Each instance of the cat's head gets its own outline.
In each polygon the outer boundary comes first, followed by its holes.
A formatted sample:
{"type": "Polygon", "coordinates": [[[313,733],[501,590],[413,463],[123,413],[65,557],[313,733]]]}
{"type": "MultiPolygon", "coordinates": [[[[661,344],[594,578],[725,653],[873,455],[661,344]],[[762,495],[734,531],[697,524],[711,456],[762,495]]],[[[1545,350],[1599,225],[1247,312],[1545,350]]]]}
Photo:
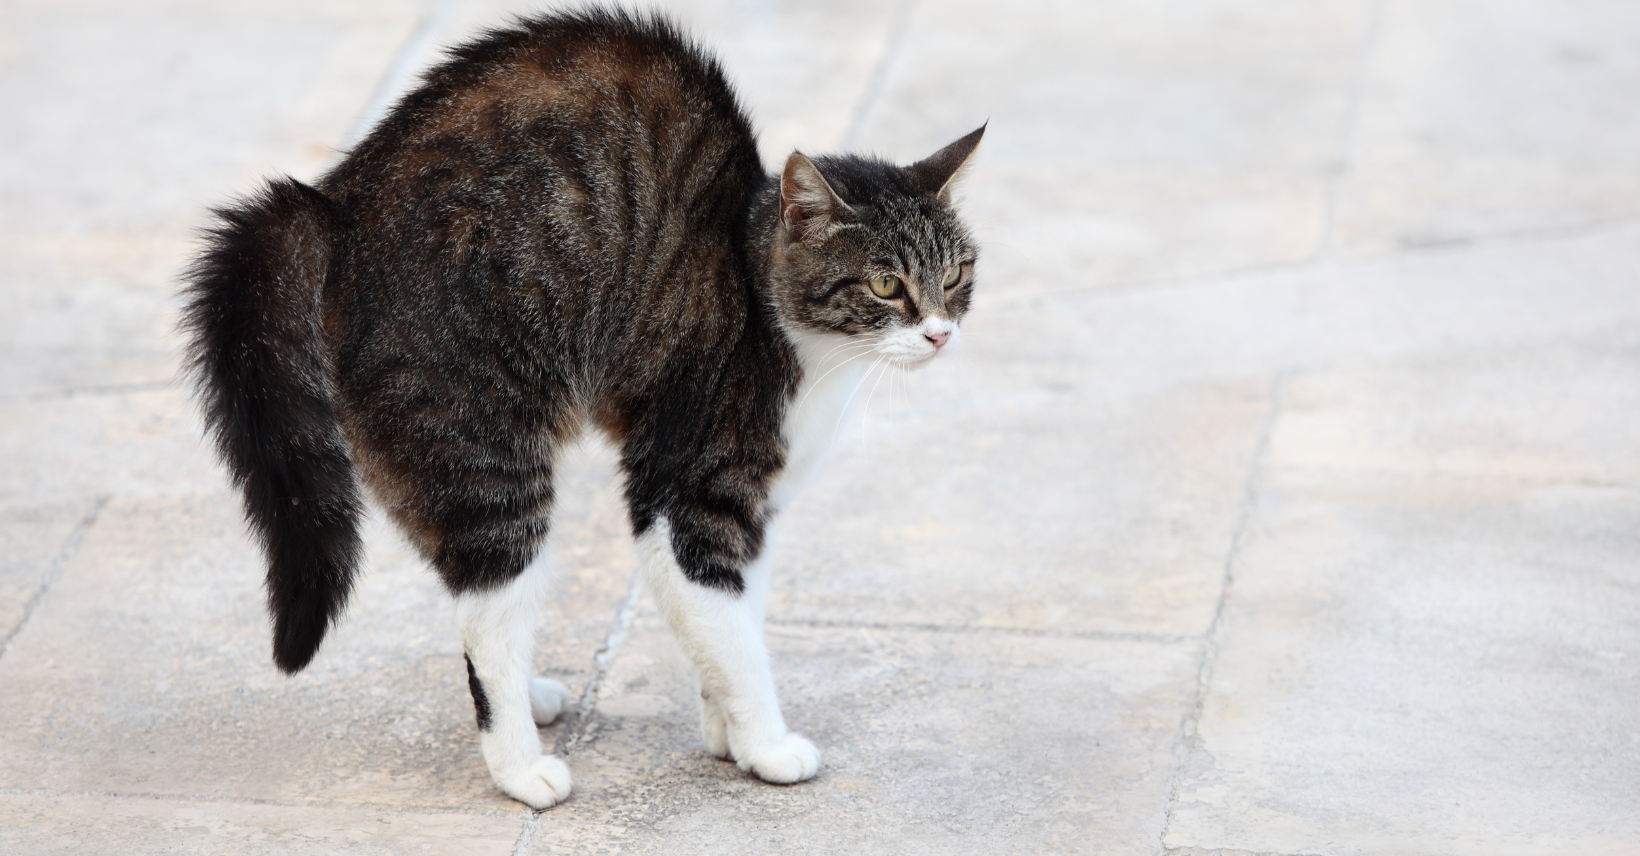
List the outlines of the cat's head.
{"type": "Polygon", "coordinates": [[[808,158],[795,151],[787,160],[780,180],[778,225],[771,257],[770,278],[777,311],[785,327],[801,338],[847,337],[859,343],[859,350],[905,367],[922,366],[960,337],[959,325],[971,302],[977,247],[953,205],[953,187],[972,157],[986,128],[982,127],[907,168],[874,159],[851,156],[808,158]]]}

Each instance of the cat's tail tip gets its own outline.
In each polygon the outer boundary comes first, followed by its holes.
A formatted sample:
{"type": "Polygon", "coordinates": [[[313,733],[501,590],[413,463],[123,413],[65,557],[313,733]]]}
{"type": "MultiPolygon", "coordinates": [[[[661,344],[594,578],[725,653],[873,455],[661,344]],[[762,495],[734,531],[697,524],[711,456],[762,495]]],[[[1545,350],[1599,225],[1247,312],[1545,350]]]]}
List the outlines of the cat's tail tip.
{"type": "Polygon", "coordinates": [[[288,178],[269,182],[261,192],[217,211],[217,225],[205,234],[205,248],[188,271],[182,329],[188,340],[188,364],[207,428],[244,501],[245,515],[266,553],[268,604],[274,620],[274,661],[290,674],[305,668],[346,602],[362,549],[358,532],[362,503],[357,477],[338,417],[323,339],[321,309],[323,288],[330,269],[337,218],[331,201],[320,191],[288,178]]]}

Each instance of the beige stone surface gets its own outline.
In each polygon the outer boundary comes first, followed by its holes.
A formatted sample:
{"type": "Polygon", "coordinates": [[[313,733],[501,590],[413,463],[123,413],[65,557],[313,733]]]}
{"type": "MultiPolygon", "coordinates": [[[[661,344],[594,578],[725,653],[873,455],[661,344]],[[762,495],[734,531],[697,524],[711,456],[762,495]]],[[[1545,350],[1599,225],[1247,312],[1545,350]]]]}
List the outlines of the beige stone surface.
{"type": "Polygon", "coordinates": [[[225,479],[204,436],[194,405],[183,391],[169,384],[148,389],[43,396],[0,404],[0,441],[11,455],[6,468],[0,471],[0,501],[70,501],[114,493],[139,494],[194,492],[219,489],[225,479]]]}
{"type": "Polygon", "coordinates": [[[770,608],[773,621],[1003,627],[1074,634],[1138,634],[1176,639],[1205,631],[1215,609],[1246,478],[1270,408],[1267,382],[1181,385],[1142,394],[1114,394],[1094,381],[1001,371],[982,355],[966,354],[962,365],[939,366],[909,377],[868,378],[859,418],[840,427],[830,463],[782,522],[770,608]]]}
{"type": "Polygon", "coordinates": [[[415,6],[391,3],[285,6],[276,4],[69,2],[7,3],[0,13],[0,96],[8,117],[0,128],[0,185],[7,188],[7,203],[0,206],[0,296],[8,310],[0,316],[0,392],[15,394],[170,381],[175,374],[170,315],[176,277],[209,204],[250,188],[254,179],[278,169],[309,178],[332,159],[346,129],[416,17],[415,6]]]}
{"type": "Polygon", "coordinates": [[[1640,34],[1640,9],[1622,0],[1576,0],[1566,3],[1495,3],[1484,0],[1389,0],[1375,14],[1371,50],[1363,70],[1330,249],[1349,255],[1474,241],[1501,235],[1571,228],[1640,214],[1640,118],[1631,105],[1640,80],[1640,58],[1632,47],[1640,34]]]}
{"type": "MultiPolygon", "coordinates": [[[[378,518],[370,528],[368,561],[349,610],[311,667],[293,678],[284,677],[270,663],[259,554],[246,540],[234,496],[219,492],[198,495],[120,497],[107,503],[0,659],[1,782],[34,790],[320,805],[363,805],[422,810],[503,810],[514,805],[493,789],[480,759],[458,639],[448,598],[424,565],[378,518]]],[[[543,619],[551,631],[539,654],[538,669],[580,691],[626,589],[632,563],[614,526],[625,526],[613,496],[593,486],[560,508],[560,552],[568,555],[557,596],[543,619]]],[[[567,465],[570,486],[591,478],[590,463],[567,465]]]]}
{"type": "Polygon", "coordinates": [[[1496,480],[1502,482],[1575,483],[1613,486],[1640,484],[1640,438],[1631,417],[1640,407],[1640,336],[1631,324],[1606,331],[1435,360],[1419,359],[1295,376],[1282,392],[1281,418],[1274,428],[1270,466],[1324,474],[1496,480]]]}
{"type": "Polygon", "coordinates": [[[547,814],[532,838],[532,853],[745,853],[788,852],[1071,853],[1098,842],[1098,853],[1151,853],[1163,815],[1179,711],[1193,691],[1197,658],[1195,643],[1073,639],[1006,632],[955,634],[910,630],[772,628],[769,637],[789,722],[816,742],[826,759],[820,777],[798,786],[771,787],[706,754],[699,735],[696,687],[688,664],[654,613],[644,608],[598,695],[596,716],[568,756],[579,789],[571,801],[547,814]]]}
{"type": "Polygon", "coordinates": [[[94,500],[82,506],[67,502],[54,504],[35,503],[0,509],[0,653],[35,605],[63,557],[76,546],[78,530],[88,515],[95,512],[99,502],[94,500]]]}
{"type": "Polygon", "coordinates": [[[824,470],[785,520],[770,605],[770,640],[789,717],[827,756],[818,779],[790,788],[764,786],[702,751],[689,671],[646,606],[626,625],[633,561],[609,450],[588,446],[563,464],[552,554],[559,590],[545,609],[537,666],[595,704],[541,736],[567,745],[578,791],[568,803],[537,816],[496,793],[481,764],[448,597],[404,543],[374,517],[359,597],[310,670],[287,680],[270,665],[259,560],[176,376],[175,286],[207,207],[275,172],[313,178],[447,45],[534,5],[508,0],[140,0],[18,0],[0,8],[0,585],[0,853],[708,852],[1269,854],[1624,853],[1640,850],[1635,532],[1640,355],[1640,121],[1633,4],[1367,0],[1146,3],[686,0],[662,4],[721,56],[761,129],[764,157],[855,146],[906,162],[990,120],[964,204],[984,248],[976,306],[959,349],[922,373],[871,377],[824,470]]]}
{"type": "Polygon", "coordinates": [[[1314,266],[1120,290],[1060,289],[1006,293],[981,297],[965,346],[967,364],[1010,374],[1020,383],[1060,382],[1111,393],[1182,383],[1268,377],[1274,371],[1359,364],[1421,356],[1438,359],[1545,340],[1604,335],[1640,323],[1640,293],[1634,276],[1640,224],[1619,224],[1559,238],[1423,251],[1348,263],[1319,263],[1314,266]]]}
{"type": "Polygon", "coordinates": [[[1630,785],[1640,777],[1640,718],[1633,703],[1640,676],[1637,515],[1640,505],[1622,413],[1640,367],[1633,333],[1579,346],[1542,346],[1488,359],[1341,371],[1293,378],[1272,437],[1269,460],[1218,640],[1211,684],[1164,844],[1260,852],[1365,854],[1630,852],[1640,832],[1630,785]]]}
{"type": "Polygon", "coordinates": [[[485,814],[442,814],[298,807],[250,803],[184,801],[76,795],[0,794],[0,845],[7,853],[73,856],[127,856],[140,853],[193,854],[212,856],[219,854],[329,856],[333,854],[449,854],[453,856],[512,853],[519,823],[514,811],[485,814]]]}
{"type": "Polygon", "coordinates": [[[882,93],[869,104],[858,142],[906,160],[990,118],[982,164],[968,190],[976,217],[985,225],[991,280],[1004,288],[1016,280],[1058,286],[1107,286],[1307,261],[1316,253],[1325,227],[1330,177],[1348,118],[1350,84],[1371,4],[1354,0],[1258,3],[1090,4],[1065,1],[1022,4],[967,2],[918,4],[888,69],[882,93]]]}

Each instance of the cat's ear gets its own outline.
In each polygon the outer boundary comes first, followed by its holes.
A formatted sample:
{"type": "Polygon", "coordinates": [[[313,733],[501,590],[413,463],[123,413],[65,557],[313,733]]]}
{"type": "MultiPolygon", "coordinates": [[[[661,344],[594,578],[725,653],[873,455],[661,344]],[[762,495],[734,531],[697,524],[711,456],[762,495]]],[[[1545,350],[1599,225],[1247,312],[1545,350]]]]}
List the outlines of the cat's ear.
{"type": "Polygon", "coordinates": [[[829,236],[837,223],[853,214],[853,210],[837,196],[813,162],[801,153],[794,151],[787,159],[781,178],[781,220],[786,229],[803,242],[817,244],[829,236]]]}
{"type": "Polygon", "coordinates": [[[970,164],[987,127],[988,123],[948,145],[932,155],[906,168],[918,188],[924,192],[936,194],[942,203],[949,204],[956,185],[970,164]]]}

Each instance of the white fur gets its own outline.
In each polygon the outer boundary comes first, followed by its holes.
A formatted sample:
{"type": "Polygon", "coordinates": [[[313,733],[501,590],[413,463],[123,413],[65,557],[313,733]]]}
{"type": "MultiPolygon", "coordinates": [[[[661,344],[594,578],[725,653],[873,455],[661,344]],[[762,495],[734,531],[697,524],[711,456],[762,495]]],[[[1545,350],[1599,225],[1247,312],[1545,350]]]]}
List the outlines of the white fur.
{"type": "Polygon", "coordinates": [[[807,739],[788,731],[779,706],[763,635],[769,563],[775,548],[775,516],[788,505],[824,456],[868,366],[883,358],[908,366],[928,361],[938,350],[925,336],[944,333],[956,339],[957,326],[947,319],[930,318],[916,328],[896,331],[874,340],[788,330],[803,368],[803,380],[786,415],[782,430],[787,446],[787,462],[769,495],[770,518],[760,558],[741,572],[746,588],[739,596],[695,584],[685,577],[672,552],[669,521],[662,517],[638,542],[638,554],[656,604],[700,674],[701,687],[701,727],[708,750],[769,782],[788,783],[810,779],[818,770],[820,753],[807,739]]]}
{"type": "Polygon", "coordinates": [[[920,368],[933,359],[942,348],[936,347],[928,337],[933,335],[946,334],[950,337],[942,347],[947,349],[956,346],[961,334],[960,327],[950,319],[930,315],[915,327],[895,329],[879,338],[878,351],[899,366],[907,368],[920,368]]]}
{"type": "MultiPolygon", "coordinates": [[[[782,427],[788,451],[786,466],[770,491],[770,520],[761,557],[742,572],[746,590],[737,595],[693,583],[685,577],[672,552],[670,524],[663,516],[637,541],[637,550],[647,584],[663,616],[699,672],[702,690],[701,725],[708,751],[771,783],[793,783],[814,777],[821,757],[811,741],[789,731],[780,710],[763,635],[769,564],[775,542],[774,516],[788,505],[824,456],[868,367],[885,360],[910,369],[927,363],[938,351],[927,336],[948,333],[947,349],[955,344],[961,332],[951,320],[931,316],[914,328],[899,329],[872,339],[788,330],[805,374],[782,427]]],[[[506,586],[487,592],[458,595],[455,606],[464,644],[487,697],[491,713],[491,730],[481,733],[481,748],[495,783],[507,794],[539,810],[567,799],[571,788],[570,772],[560,758],[543,753],[536,727],[554,721],[571,704],[570,692],[557,682],[529,677],[539,607],[548,581],[544,557],[506,586]]]]}
{"type": "Polygon", "coordinates": [[[678,641],[696,665],[702,686],[702,723],[709,750],[720,757],[734,759],[739,767],[766,781],[785,784],[814,777],[819,765],[819,752],[807,739],[788,731],[779,707],[763,637],[763,615],[772,532],[768,533],[762,557],[741,572],[746,586],[740,595],[702,586],[688,580],[673,556],[669,521],[663,516],[637,541],[637,550],[650,591],[678,641]]]}
{"type": "Polygon", "coordinates": [[[559,757],[543,754],[536,726],[552,721],[566,708],[571,695],[558,682],[531,678],[531,664],[540,606],[548,578],[544,560],[535,563],[508,584],[492,591],[462,594],[455,598],[456,614],[465,649],[487,697],[491,714],[491,728],[480,735],[481,750],[495,783],[503,792],[539,810],[567,799],[572,787],[568,768],[559,757]]]}
{"type": "Polygon", "coordinates": [[[789,337],[796,349],[803,369],[803,379],[786,413],[782,430],[787,446],[787,459],[781,474],[770,490],[770,513],[777,513],[790,503],[823,458],[833,439],[866,369],[878,358],[878,350],[872,342],[835,334],[788,332],[789,337]]]}
{"type": "Polygon", "coordinates": [[[532,678],[529,685],[529,693],[531,718],[538,727],[544,727],[557,720],[569,707],[573,697],[569,690],[559,682],[544,678],[532,678]]]}

